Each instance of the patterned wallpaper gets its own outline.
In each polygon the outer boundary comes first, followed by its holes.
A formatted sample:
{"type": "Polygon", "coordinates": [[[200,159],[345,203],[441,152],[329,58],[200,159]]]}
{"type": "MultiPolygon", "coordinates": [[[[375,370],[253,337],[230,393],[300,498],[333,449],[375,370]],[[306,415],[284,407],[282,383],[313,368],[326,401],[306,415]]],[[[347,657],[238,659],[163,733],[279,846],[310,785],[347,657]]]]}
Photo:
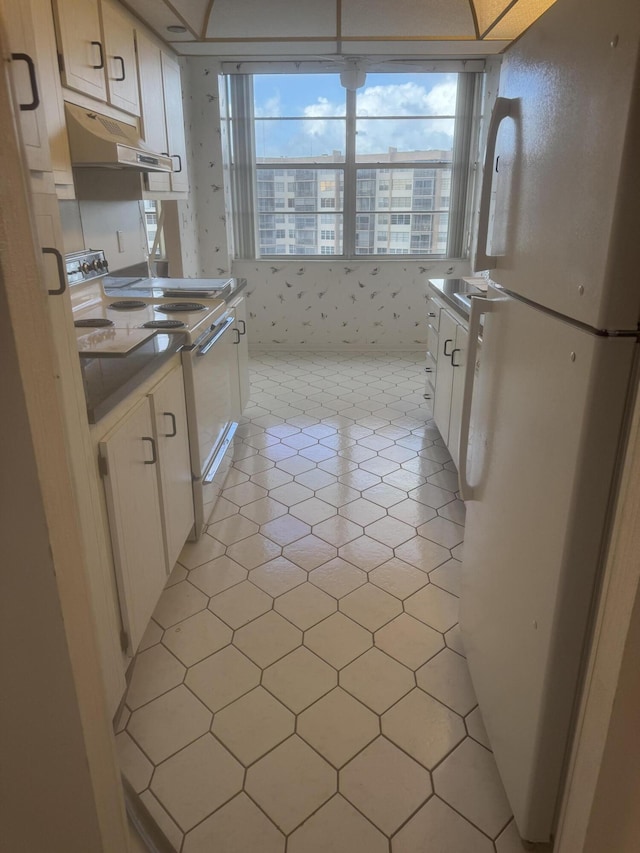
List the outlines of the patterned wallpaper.
{"type": "Polygon", "coordinates": [[[300,261],[234,261],[232,269],[235,276],[247,278],[249,347],[259,349],[365,350],[370,349],[399,350],[426,349],[426,282],[429,277],[457,277],[470,274],[468,262],[398,262],[300,261]]]}
{"type": "Polygon", "coordinates": [[[191,200],[179,203],[185,216],[183,226],[197,231],[197,259],[192,251],[189,265],[185,264],[185,275],[218,277],[230,273],[247,279],[248,334],[250,347],[264,349],[364,350],[369,349],[423,350],[426,343],[426,280],[430,277],[457,277],[470,274],[469,262],[362,261],[294,260],[248,261],[230,260],[232,252],[227,231],[229,198],[222,154],[226,129],[220,125],[221,97],[218,85],[219,64],[210,57],[191,57],[182,61],[186,69],[185,109],[191,158],[191,200]]]}

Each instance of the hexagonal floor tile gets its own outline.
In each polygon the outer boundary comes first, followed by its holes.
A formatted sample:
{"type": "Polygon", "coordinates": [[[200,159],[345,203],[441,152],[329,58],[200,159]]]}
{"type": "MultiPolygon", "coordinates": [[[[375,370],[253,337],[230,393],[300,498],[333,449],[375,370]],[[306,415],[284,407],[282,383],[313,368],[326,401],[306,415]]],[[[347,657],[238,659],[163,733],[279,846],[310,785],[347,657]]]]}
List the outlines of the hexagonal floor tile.
{"type": "Polygon", "coordinates": [[[464,537],[464,527],[441,517],[437,517],[422,525],[417,532],[422,536],[446,548],[450,549],[456,546],[462,542],[464,537]]]}
{"type": "Polygon", "coordinates": [[[351,521],[338,515],[333,515],[335,516],[313,526],[313,533],[333,545],[339,547],[363,535],[363,528],[351,521]]]}
{"type": "Polygon", "coordinates": [[[388,509],[399,503],[400,501],[404,501],[407,497],[406,491],[397,488],[384,483],[381,483],[366,490],[361,494],[363,498],[388,509]]]}
{"type": "Polygon", "coordinates": [[[307,573],[284,557],[279,557],[274,560],[268,562],[250,572],[249,580],[264,591],[275,598],[307,581],[307,573]]]}
{"type": "Polygon", "coordinates": [[[184,686],[180,685],[139,709],[134,711],[127,725],[127,731],[156,765],[210,729],[212,716],[210,710],[201,702],[184,686]]]}
{"type": "Polygon", "coordinates": [[[393,550],[385,545],[365,535],[364,535],[343,546],[338,551],[338,555],[359,568],[367,572],[386,562],[393,557],[393,550]]]}
{"type": "Polygon", "coordinates": [[[143,705],[181,683],[187,670],[163,645],[155,645],[136,656],[132,675],[127,692],[127,704],[133,710],[143,705]]]}
{"type": "Polygon", "coordinates": [[[304,644],[329,664],[339,669],[346,665],[373,645],[371,633],[340,613],[335,613],[305,633],[304,644]]]}
{"type": "Polygon", "coordinates": [[[432,795],[430,773],[384,737],[378,737],[339,772],[339,792],[386,834],[391,835],[423,803],[432,795]]]}
{"type": "Polygon", "coordinates": [[[234,635],[233,643],[237,647],[260,667],[265,668],[294,649],[302,643],[302,633],[277,613],[270,611],[237,631],[234,635]]]}
{"type": "Polygon", "coordinates": [[[311,526],[288,514],[268,522],[261,527],[261,533],[281,546],[285,546],[310,534],[311,530],[311,526]]]}
{"type": "Polygon", "coordinates": [[[276,488],[270,491],[270,497],[284,504],[289,507],[291,507],[303,501],[313,497],[313,491],[299,483],[295,483],[291,482],[276,488]]]}
{"type": "Polygon", "coordinates": [[[249,581],[244,581],[210,598],[209,609],[235,630],[243,626],[272,608],[273,598],[249,581]]]}
{"type": "Polygon", "coordinates": [[[445,632],[458,622],[459,602],[458,598],[432,584],[430,584],[405,600],[404,605],[406,612],[438,631],[445,632]]]}
{"type": "Polygon", "coordinates": [[[304,647],[300,647],[264,670],[262,681],[263,686],[273,694],[295,713],[299,713],[335,687],[338,679],[336,671],[324,661],[304,647]]]}
{"type": "Polygon", "coordinates": [[[337,511],[335,507],[315,497],[312,497],[291,508],[291,514],[302,521],[310,525],[315,525],[335,515],[337,511]]]}
{"type": "Polygon", "coordinates": [[[211,536],[228,546],[233,544],[257,532],[259,525],[243,515],[235,515],[209,525],[207,532],[211,536]]]}
{"type": "Polygon", "coordinates": [[[451,492],[428,483],[413,490],[409,493],[409,497],[419,502],[426,504],[434,509],[438,509],[453,500],[456,496],[451,492]]]}
{"type": "Polygon", "coordinates": [[[433,777],[434,787],[438,795],[475,825],[494,839],[503,828],[511,816],[511,811],[492,754],[468,736],[442,763],[434,772],[433,777]]]}
{"type": "Polygon", "coordinates": [[[285,837],[243,792],[241,793],[196,827],[187,834],[182,849],[183,853],[210,853],[213,849],[219,853],[247,853],[258,850],[262,853],[285,853],[285,837]]]}
{"type": "Polygon", "coordinates": [[[329,594],[338,599],[366,583],[367,579],[367,574],[339,557],[328,562],[309,573],[309,581],[329,594]]]}
{"type": "Polygon", "coordinates": [[[416,688],[385,713],[381,721],[383,734],[415,759],[429,769],[433,767],[466,736],[462,718],[422,691],[416,688]]]}
{"type": "Polygon", "coordinates": [[[437,850],[442,847],[443,839],[447,840],[448,849],[457,853],[493,853],[493,844],[487,837],[454,811],[437,797],[432,797],[427,803],[397,834],[392,841],[392,853],[418,853],[418,851],[437,850]]]}
{"type": "Polygon", "coordinates": [[[388,546],[394,548],[400,545],[415,536],[416,532],[414,527],[393,517],[387,516],[367,526],[365,531],[367,535],[388,546]]]}
{"type": "Polygon", "coordinates": [[[156,768],[151,785],[151,790],[183,830],[189,830],[241,790],[244,776],[244,769],[222,745],[211,734],[207,734],[171,757],[156,768]]]}
{"type": "Polygon", "coordinates": [[[394,558],[383,564],[369,573],[369,580],[377,586],[401,600],[407,598],[419,589],[427,585],[429,578],[425,573],[397,558],[394,558]]]}
{"type": "Polygon", "coordinates": [[[449,550],[420,536],[416,536],[395,549],[395,556],[423,571],[428,572],[450,559],[450,554],[449,550]]]}
{"type": "Polygon", "coordinates": [[[247,766],[252,763],[292,734],[295,728],[295,717],[288,709],[261,687],[257,687],[216,714],[211,730],[240,762],[247,766]]]}
{"type": "Polygon", "coordinates": [[[155,767],[147,758],[127,732],[121,731],[115,738],[119,767],[126,778],[136,792],[140,793],[147,788],[155,767]]]}
{"type": "Polygon", "coordinates": [[[342,797],[338,794],[291,835],[288,844],[289,853],[355,853],[355,851],[366,851],[366,853],[388,853],[388,842],[385,836],[360,814],[342,797]]]}
{"type": "Polygon", "coordinates": [[[487,749],[491,751],[491,746],[482,717],[479,707],[478,706],[465,717],[465,724],[469,735],[475,740],[487,749]]]}
{"type": "Polygon", "coordinates": [[[288,834],[304,821],[337,791],[337,774],[334,769],[295,734],[249,768],[246,777],[245,789],[249,795],[283,832],[288,834]]]}
{"type": "Polygon", "coordinates": [[[462,638],[459,625],[456,624],[444,634],[446,645],[454,651],[464,657],[466,657],[462,638]]]}
{"type": "Polygon", "coordinates": [[[362,655],[342,670],[339,675],[339,684],[376,713],[381,714],[416,686],[413,672],[378,649],[374,648],[362,655]]]}
{"type": "Polygon", "coordinates": [[[259,668],[235,647],[228,646],[220,651],[191,667],[186,674],[185,683],[213,712],[217,711],[244,694],[259,684],[261,673],[259,668]]]}
{"type": "Polygon", "coordinates": [[[364,526],[372,523],[385,516],[385,510],[376,503],[367,500],[363,498],[358,499],[340,508],[339,513],[357,524],[364,526]]]}
{"type": "Polygon", "coordinates": [[[339,603],[339,610],[370,631],[375,631],[402,612],[402,606],[399,600],[372,584],[366,584],[341,599],[339,603]]]}
{"type": "Polygon", "coordinates": [[[282,549],[276,543],[262,535],[257,533],[230,546],[227,550],[227,554],[238,563],[245,568],[250,570],[280,555],[282,549]]]}
{"type": "Polygon", "coordinates": [[[461,563],[455,559],[450,559],[428,574],[432,583],[459,598],[461,594],[461,563]]]}
{"type": "Polygon", "coordinates": [[[412,525],[418,527],[433,518],[437,515],[436,510],[433,509],[410,499],[406,499],[394,505],[388,509],[388,514],[393,517],[412,525]]]}
{"type": "Polygon", "coordinates": [[[223,555],[200,566],[190,572],[189,577],[190,582],[210,597],[246,579],[248,574],[247,570],[225,555],[223,555]]]}
{"type": "Polygon", "coordinates": [[[244,506],[240,513],[259,525],[265,524],[267,522],[283,515],[287,512],[287,508],[283,504],[268,497],[266,497],[244,506]]]}
{"type": "Polygon", "coordinates": [[[374,634],[375,645],[400,662],[414,671],[444,647],[444,639],[440,633],[410,616],[404,612],[374,634]]]}
{"type": "Polygon", "coordinates": [[[187,581],[183,581],[165,589],[162,593],[153,613],[153,619],[165,629],[207,607],[208,599],[200,590],[187,581]]]}
{"type": "Polygon", "coordinates": [[[339,687],[337,687],[306,710],[299,717],[297,723],[297,733],[336,767],[341,767],[367,744],[379,734],[379,718],[363,705],[339,687]]]}
{"type": "Polygon", "coordinates": [[[336,611],[337,607],[336,600],[312,584],[305,583],[278,597],[274,603],[274,609],[303,631],[308,629],[336,611]]]}
{"type": "Polygon", "coordinates": [[[466,662],[462,657],[446,647],[416,672],[416,677],[418,686],[450,708],[463,716],[467,714],[477,705],[477,701],[466,662]]]}
{"type": "Polygon", "coordinates": [[[283,551],[283,555],[296,564],[305,570],[310,571],[336,557],[337,553],[337,549],[323,540],[312,535],[309,535],[285,547],[283,551]]]}
{"type": "Polygon", "coordinates": [[[208,610],[204,610],[165,631],[162,642],[186,666],[190,666],[219,650],[231,642],[232,632],[229,627],[208,610]]]}
{"type": "Polygon", "coordinates": [[[187,542],[183,548],[178,559],[179,563],[188,569],[193,569],[200,565],[224,554],[226,548],[221,543],[205,533],[198,542],[193,543],[187,542]]]}
{"type": "Polygon", "coordinates": [[[319,489],[315,496],[337,508],[357,499],[360,497],[360,493],[351,487],[338,483],[319,489]]]}

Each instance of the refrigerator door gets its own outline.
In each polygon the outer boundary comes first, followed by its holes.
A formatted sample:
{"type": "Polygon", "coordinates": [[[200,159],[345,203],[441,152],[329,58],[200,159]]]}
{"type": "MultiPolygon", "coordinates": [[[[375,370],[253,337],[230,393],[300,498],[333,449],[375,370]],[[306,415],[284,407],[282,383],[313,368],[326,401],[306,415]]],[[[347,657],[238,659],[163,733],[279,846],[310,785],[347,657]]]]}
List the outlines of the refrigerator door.
{"type": "Polygon", "coordinates": [[[522,837],[536,842],[549,840],[591,606],[604,536],[627,392],[636,345],[633,338],[602,338],[490,288],[491,310],[485,317],[482,356],[474,391],[473,440],[468,478],[474,492],[467,506],[460,624],[470,672],[496,761],[522,837]]]}
{"type": "Polygon", "coordinates": [[[637,224],[640,219],[640,157],[640,85],[637,66],[640,37],[640,3],[626,0],[586,3],[582,0],[559,0],[507,52],[501,69],[500,96],[511,100],[509,114],[498,126],[494,161],[486,165],[484,182],[492,180],[495,197],[493,224],[490,228],[489,253],[495,257],[481,266],[493,267],[492,278],[503,287],[545,307],[598,329],[635,329],[640,315],[640,289],[637,285],[637,224]]]}

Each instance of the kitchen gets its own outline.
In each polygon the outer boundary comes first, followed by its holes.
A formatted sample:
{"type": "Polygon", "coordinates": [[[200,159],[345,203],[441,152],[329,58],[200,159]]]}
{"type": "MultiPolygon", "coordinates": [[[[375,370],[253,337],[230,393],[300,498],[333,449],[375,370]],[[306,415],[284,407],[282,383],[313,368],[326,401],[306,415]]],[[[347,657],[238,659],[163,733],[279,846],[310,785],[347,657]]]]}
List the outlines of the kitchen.
{"type": "MultiPolygon", "coordinates": [[[[135,204],[135,214],[131,204],[125,206],[117,201],[108,206],[89,201],[77,203],[69,199],[64,203],[68,205],[67,212],[62,215],[65,228],[65,251],[80,248],[77,244],[68,245],[67,234],[82,227],[86,244],[96,246],[95,236],[103,237],[100,247],[104,248],[110,258],[125,254],[121,261],[128,261],[127,248],[130,244],[128,230],[133,234],[139,249],[143,244],[144,236],[135,222],[139,209],[135,204]],[[120,240],[126,252],[119,252],[117,231],[125,231],[120,240]]],[[[188,258],[191,250],[191,261],[195,260],[194,245],[194,224],[205,236],[208,222],[202,217],[200,210],[196,213],[188,201],[178,201],[178,210],[174,214],[178,220],[178,238],[183,244],[183,267],[177,275],[199,275],[203,269],[207,275],[227,275],[230,271],[227,259],[221,264],[218,259],[221,253],[225,256],[225,244],[223,239],[217,240],[204,239],[199,242],[206,256],[199,269],[195,264],[184,269],[184,257],[188,258]]],[[[211,89],[206,72],[210,63],[207,59],[190,60],[190,69],[193,98],[198,98],[200,104],[210,103],[211,89]]],[[[269,270],[271,266],[281,266],[280,262],[275,264],[263,262],[259,265],[245,261],[237,264],[233,271],[237,277],[257,278],[258,266],[267,282],[270,276],[279,276],[269,270]]],[[[193,179],[198,188],[211,185],[209,160],[195,158],[193,162],[193,179]]],[[[212,189],[210,196],[205,195],[203,206],[210,216],[224,216],[224,203],[221,191],[212,189]]],[[[461,266],[456,269],[449,269],[450,264],[435,265],[429,269],[429,275],[466,275],[469,271],[468,266],[461,266]]],[[[407,275],[407,281],[403,282],[407,291],[417,292],[417,285],[421,285],[424,280],[424,274],[420,277],[411,270],[407,275]]],[[[208,124],[214,135],[217,124],[215,115],[210,108],[204,114],[203,124],[208,124]]],[[[351,282],[358,279],[345,272],[340,264],[341,286],[348,288],[351,282]]],[[[255,343],[265,343],[261,338],[259,323],[250,332],[255,343]]],[[[224,186],[224,179],[214,178],[216,187],[224,186]]],[[[99,552],[106,544],[97,542],[94,547],[99,552]]],[[[275,296],[272,309],[281,310],[275,296]]],[[[292,275],[302,265],[291,265],[292,275]]],[[[83,437],[78,435],[78,447],[82,447],[83,437]]],[[[372,273],[377,265],[371,263],[368,268],[372,273]]],[[[386,270],[381,263],[382,273],[379,280],[383,278],[386,270]]],[[[132,263],[140,258],[133,252],[132,263]]],[[[334,345],[335,341],[328,339],[328,347],[334,345]]],[[[265,309],[263,320],[269,316],[265,309]]],[[[79,409],[80,403],[76,399],[75,404],[79,409]]],[[[89,498],[87,507],[92,506],[89,498]]],[[[360,269],[366,269],[363,263],[360,269]]],[[[410,301],[408,307],[414,307],[410,301]]]]}

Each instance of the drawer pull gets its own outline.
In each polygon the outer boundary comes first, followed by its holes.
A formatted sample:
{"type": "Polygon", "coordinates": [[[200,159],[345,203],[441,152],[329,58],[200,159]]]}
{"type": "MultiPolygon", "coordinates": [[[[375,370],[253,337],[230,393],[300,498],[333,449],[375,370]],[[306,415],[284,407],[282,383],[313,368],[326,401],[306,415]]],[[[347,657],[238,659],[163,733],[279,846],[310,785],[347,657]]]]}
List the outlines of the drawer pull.
{"type": "Polygon", "coordinates": [[[168,438],[171,437],[175,437],[177,434],[177,428],[176,417],[174,413],[170,412],[163,412],[164,416],[171,418],[172,424],[172,431],[164,436],[168,438]]]}
{"type": "Polygon", "coordinates": [[[29,111],[37,109],[40,103],[40,98],[38,89],[35,65],[32,58],[27,53],[11,53],[11,59],[15,61],[24,61],[27,65],[32,95],[31,102],[19,105],[20,111],[29,111]]]}
{"type": "Polygon", "coordinates": [[[449,357],[451,357],[452,352],[447,352],[447,344],[451,344],[454,343],[453,339],[446,339],[444,342],[443,348],[443,352],[444,356],[449,357]]]}
{"type": "Polygon", "coordinates": [[[155,440],[151,437],[143,436],[142,441],[148,442],[151,444],[152,454],[152,459],[148,461],[146,459],[143,464],[149,465],[157,463],[157,456],[155,440]]]}
{"type": "Polygon", "coordinates": [[[454,360],[455,354],[460,352],[461,351],[458,347],[452,351],[450,355],[451,361],[451,363],[453,367],[457,367],[461,366],[460,363],[456,363],[454,360]]]}

